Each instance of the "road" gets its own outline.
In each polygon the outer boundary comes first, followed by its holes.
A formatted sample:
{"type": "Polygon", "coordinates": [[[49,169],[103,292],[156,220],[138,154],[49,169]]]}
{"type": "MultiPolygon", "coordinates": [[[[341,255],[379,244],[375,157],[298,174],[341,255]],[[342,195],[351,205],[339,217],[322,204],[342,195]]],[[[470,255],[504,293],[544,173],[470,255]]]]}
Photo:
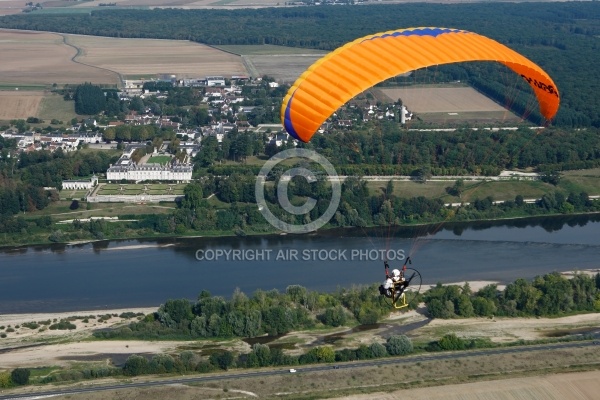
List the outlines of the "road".
{"type": "MultiPolygon", "coordinates": [[[[187,377],[171,379],[164,379],[138,382],[118,383],[111,385],[91,385],[87,387],[48,390],[17,394],[0,394],[0,400],[19,399],[37,399],[54,396],[114,390],[159,386],[174,384],[184,384],[264,376],[283,375],[289,374],[289,368],[282,369],[236,373],[225,373],[216,375],[187,377]]],[[[433,353],[417,356],[388,358],[359,362],[339,363],[335,365],[341,370],[383,365],[415,363],[421,361],[444,360],[457,359],[476,356],[482,356],[500,354],[511,354],[525,352],[533,352],[564,349],[593,347],[600,346],[600,341],[594,340],[531,346],[523,346],[494,349],[487,349],[457,352],[433,353]]],[[[297,374],[301,373],[331,370],[332,364],[302,367],[296,367],[297,374]]]]}

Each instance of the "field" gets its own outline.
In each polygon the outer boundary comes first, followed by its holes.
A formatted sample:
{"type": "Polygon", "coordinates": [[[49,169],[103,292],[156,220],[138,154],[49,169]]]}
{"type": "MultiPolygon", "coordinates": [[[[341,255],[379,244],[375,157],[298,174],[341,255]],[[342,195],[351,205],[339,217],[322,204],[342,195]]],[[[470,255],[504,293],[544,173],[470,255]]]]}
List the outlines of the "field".
{"type": "Polygon", "coordinates": [[[384,95],[390,101],[396,101],[402,99],[403,104],[420,118],[428,122],[450,122],[467,120],[481,122],[492,121],[517,122],[521,119],[492,100],[470,87],[457,84],[456,86],[438,85],[431,87],[426,86],[418,87],[388,88],[377,88],[378,92],[384,95]]]}
{"type": "Polygon", "coordinates": [[[37,116],[40,105],[44,96],[43,92],[36,91],[32,92],[18,91],[6,92],[0,92],[0,120],[21,119],[25,119],[32,116],[37,116]]]}
{"type": "Polygon", "coordinates": [[[291,84],[311,65],[317,60],[327,53],[326,52],[312,49],[306,49],[272,45],[250,45],[246,46],[236,45],[215,46],[225,51],[240,55],[243,61],[249,75],[254,76],[262,76],[266,75],[272,77],[278,81],[291,84]]]}
{"type": "MultiPolygon", "coordinates": [[[[262,76],[267,75],[274,78],[278,81],[291,85],[305,70],[322,56],[322,54],[306,53],[301,53],[297,54],[254,55],[244,56],[244,58],[248,71],[254,71],[254,76],[262,76]]],[[[302,51],[302,49],[297,50],[302,51]]]]}
{"type": "Polygon", "coordinates": [[[313,49],[300,48],[272,45],[220,45],[215,47],[222,50],[243,56],[270,55],[325,55],[324,51],[313,49]]]}
{"type": "MultiPolygon", "coordinates": [[[[80,208],[76,210],[72,210],[69,208],[71,204],[71,200],[62,200],[60,201],[51,203],[51,205],[43,210],[25,214],[26,218],[35,218],[46,215],[50,215],[53,219],[58,221],[65,220],[90,218],[91,217],[115,217],[120,215],[141,214],[163,214],[172,213],[176,208],[175,203],[163,204],[159,205],[153,204],[143,204],[117,203],[92,203],[88,211],[85,204],[80,203],[80,208]]],[[[68,196],[73,191],[62,191],[61,198],[68,196]]],[[[76,198],[80,198],[84,193],[76,198]]]]}
{"type": "Polygon", "coordinates": [[[396,101],[401,98],[404,105],[422,121],[439,125],[454,126],[464,122],[479,123],[491,123],[495,125],[512,125],[523,121],[519,117],[470,87],[465,86],[447,87],[436,85],[429,87],[389,88],[378,88],[374,91],[383,95],[387,101],[396,101]]]}
{"type": "MultiPolygon", "coordinates": [[[[57,13],[89,12],[95,10],[100,10],[110,8],[138,8],[142,9],[157,8],[205,9],[207,8],[228,9],[251,8],[272,7],[281,6],[286,3],[276,0],[173,0],[111,0],[110,3],[116,3],[116,7],[100,7],[100,3],[108,3],[102,0],[82,1],[51,0],[51,1],[40,2],[44,8],[35,12],[36,14],[57,13]]],[[[0,0],[0,15],[20,14],[25,7],[25,1],[9,0],[0,0]]]]}
{"type": "Polygon", "coordinates": [[[77,35],[65,35],[42,32],[0,30],[0,54],[6,56],[0,64],[0,88],[14,90],[21,85],[38,85],[44,88],[54,84],[76,84],[86,82],[117,85],[121,77],[145,75],[174,74],[180,77],[203,77],[207,75],[245,75],[246,71],[240,57],[203,45],[187,41],[144,39],[129,39],[111,38],[77,35]]]}
{"type": "Polygon", "coordinates": [[[154,163],[163,164],[168,163],[171,159],[171,157],[169,156],[152,156],[145,162],[148,163],[154,163]]]}
{"type": "Polygon", "coordinates": [[[32,84],[49,86],[54,83],[61,84],[76,84],[85,82],[115,84],[118,82],[118,75],[114,72],[79,63],[73,59],[77,54],[77,49],[65,44],[62,35],[52,33],[42,32],[0,30],[0,54],[2,54],[2,61],[0,65],[0,85],[10,84],[15,86],[32,84]]]}
{"type": "Polygon", "coordinates": [[[209,75],[242,75],[247,74],[241,61],[240,57],[217,50],[211,47],[187,41],[148,39],[131,39],[111,38],[76,35],[65,35],[67,43],[81,50],[77,60],[83,63],[114,71],[124,76],[136,76],[140,74],[173,74],[179,77],[203,77],[209,75]]]}
{"type": "Polygon", "coordinates": [[[74,102],[70,101],[64,100],[62,96],[55,94],[46,94],[39,105],[37,117],[43,119],[47,124],[52,119],[56,119],[66,124],[69,124],[71,119],[78,117],[74,109],[74,102]]]}

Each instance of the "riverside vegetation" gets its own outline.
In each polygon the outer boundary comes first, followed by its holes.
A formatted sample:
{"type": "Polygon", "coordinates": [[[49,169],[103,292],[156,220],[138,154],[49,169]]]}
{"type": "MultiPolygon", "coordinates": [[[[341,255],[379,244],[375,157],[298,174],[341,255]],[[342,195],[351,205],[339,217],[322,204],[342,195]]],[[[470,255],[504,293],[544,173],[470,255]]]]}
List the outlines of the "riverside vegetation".
{"type": "MultiPolygon", "coordinates": [[[[281,336],[292,331],[315,330],[359,324],[372,324],[389,314],[389,308],[378,295],[375,285],[342,289],[330,294],[311,291],[297,285],[291,285],[284,292],[258,290],[250,298],[237,289],[229,300],[213,296],[204,290],[195,302],[185,299],[168,300],[155,313],[142,316],[131,313],[121,315],[138,319],[122,327],[94,332],[94,337],[101,340],[111,339],[176,340],[196,341],[209,338],[223,340],[234,338],[261,336],[265,334],[281,336]]],[[[208,352],[188,350],[173,354],[159,354],[152,356],[132,355],[120,366],[98,366],[61,369],[57,368],[41,376],[34,370],[33,383],[41,383],[89,379],[112,376],[133,376],[149,374],[208,372],[233,368],[253,368],[353,361],[407,355],[416,352],[428,352],[497,347],[501,345],[482,338],[465,338],[449,332],[436,340],[416,343],[405,335],[391,335],[386,340],[374,338],[371,344],[363,344],[356,348],[336,348],[325,345],[312,347],[298,355],[288,352],[277,346],[255,343],[250,352],[228,350],[226,341],[208,352]]],[[[474,293],[468,285],[437,285],[421,295],[420,299],[425,302],[427,314],[432,318],[510,317],[559,316],[600,311],[600,273],[593,276],[578,274],[569,280],[555,272],[529,280],[518,279],[499,291],[495,285],[489,285],[474,293]]],[[[27,383],[23,372],[17,373],[21,380],[13,380],[8,372],[0,373],[0,385],[7,387],[27,383]]],[[[582,340],[575,337],[567,337],[559,340],[582,340]]],[[[504,345],[528,344],[521,341],[504,345]]]]}

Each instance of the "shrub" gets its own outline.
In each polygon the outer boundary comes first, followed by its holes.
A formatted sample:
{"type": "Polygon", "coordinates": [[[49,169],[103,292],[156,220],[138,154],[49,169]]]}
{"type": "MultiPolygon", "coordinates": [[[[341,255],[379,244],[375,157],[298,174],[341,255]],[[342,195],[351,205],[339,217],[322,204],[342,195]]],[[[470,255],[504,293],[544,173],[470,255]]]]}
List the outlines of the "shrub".
{"type": "Polygon", "coordinates": [[[50,325],[49,329],[54,330],[69,330],[76,329],[76,325],[75,325],[68,321],[64,320],[61,321],[52,325],[50,325]]]}
{"type": "Polygon", "coordinates": [[[438,345],[441,350],[461,350],[465,349],[466,345],[464,340],[458,337],[454,333],[445,335],[439,340],[438,345]]]}
{"type": "Polygon", "coordinates": [[[0,388],[9,388],[12,384],[11,377],[11,373],[10,373],[8,371],[0,373],[0,388]]]}
{"type": "Polygon", "coordinates": [[[21,368],[17,368],[11,372],[11,380],[13,384],[18,385],[25,385],[29,383],[30,372],[29,369],[21,368]]]}
{"type": "Polygon", "coordinates": [[[405,355],[413,352],[413,345],[411,340],[407,336],[403,335],[392,335],[387,341],[385,346],[387,351],[390,355],[405,355]]]}

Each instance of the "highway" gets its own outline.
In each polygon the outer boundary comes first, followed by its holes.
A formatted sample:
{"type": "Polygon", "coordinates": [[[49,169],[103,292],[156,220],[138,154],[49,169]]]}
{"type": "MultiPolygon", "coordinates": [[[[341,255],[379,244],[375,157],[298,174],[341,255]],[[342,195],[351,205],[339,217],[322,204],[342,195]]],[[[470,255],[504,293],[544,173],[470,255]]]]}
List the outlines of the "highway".
{"type": "MultiPolygon", "coordinates": [[[[174,384],[184,384],[254,377],[290,374],[288,367],[283,369],[232,373],[213,374],[206,376],[198,376],[123,383],[117,383],[110,385],[93,385],[92,381],[85,381],[86,387],[33,391],[28,393],[14,394],[4,394],[0,391],[0,400],[19,399],[38,399],[55,396],[103,391],[160,386],[174,384]]],[[[415,363],[415,362],[457,359],[469,357],[502,354],[510,354],[526,352],[534,352],[575,348],[600,347],[600,340],[582,341],[530,346],[519,346],[494,349],[486,349],[456,352],[432,353],[415,356],[386,358],[367,361],[339,363],[335,364],[340,372],[344,370],[371,366],[415,363]]],[[[332,370],[333,364],[300,367],[296,367],[296,374],[311,372],[332,370]]]]}

